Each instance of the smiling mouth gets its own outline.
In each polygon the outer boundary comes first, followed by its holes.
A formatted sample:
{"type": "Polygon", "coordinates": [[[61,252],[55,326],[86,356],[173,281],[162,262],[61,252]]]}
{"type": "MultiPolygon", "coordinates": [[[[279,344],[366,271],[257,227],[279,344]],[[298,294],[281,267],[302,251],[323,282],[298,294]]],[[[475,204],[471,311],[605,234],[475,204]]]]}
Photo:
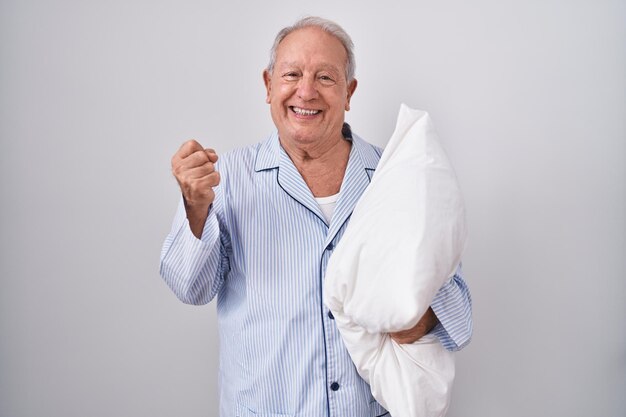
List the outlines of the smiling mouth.
{"type": "Polygon", "coordinates": [[[312,116],[321,113],[321,110],[313,110],[305,109],[293,106],[288,107],[296,114],[302,116],[312,116]]]}

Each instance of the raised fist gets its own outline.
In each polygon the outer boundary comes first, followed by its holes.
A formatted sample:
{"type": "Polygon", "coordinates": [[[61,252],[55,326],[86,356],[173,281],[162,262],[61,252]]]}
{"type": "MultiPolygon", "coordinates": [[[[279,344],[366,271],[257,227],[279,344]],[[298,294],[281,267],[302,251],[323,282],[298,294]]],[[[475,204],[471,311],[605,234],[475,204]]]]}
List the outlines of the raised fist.
{"type": "Polygon", "coordinates": [[[182,145],[171,159],[172,172],[176,179],[183,195],[188,218],[193,234],[199,237],[207,217],[209,208],[215,198],[215,194],[212,187],[217,186],[220,181],[219,173],[214,169],[218,156],[213,149],[205,149],[196,140],[189,140],[182,145]]]}

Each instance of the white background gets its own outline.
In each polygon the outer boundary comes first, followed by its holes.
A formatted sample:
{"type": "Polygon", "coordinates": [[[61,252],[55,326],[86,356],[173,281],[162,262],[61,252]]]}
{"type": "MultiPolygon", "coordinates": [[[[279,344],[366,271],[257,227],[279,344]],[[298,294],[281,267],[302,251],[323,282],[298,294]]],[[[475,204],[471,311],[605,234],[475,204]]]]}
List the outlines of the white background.
{"type": "Polygon", "coordinates": [[[0,417],[217,416],[215,306],[193,307],[180,304],[158,276],[158,257],[179,197],[169,169],[170,156],[186,138],[195,138],[221,152],[261,140],[273,129],[260,76],[276,31],[303,15],[316,14],[338,21],[351,34],[356,45],[358,88],[347,118],[356,133],[382,146],[392,133],[400,102],[430,111],[461,182],[467,203],[471,239],[463,262],[474,300],[475,333],[472,344],[458,355],[458,377],[449,417],[626,416],[625,144],[626,88],[626,8],[623,1],[453,1],[343,2],[141,1],[1,0],[0,5],[0,260],[0,417]]]}

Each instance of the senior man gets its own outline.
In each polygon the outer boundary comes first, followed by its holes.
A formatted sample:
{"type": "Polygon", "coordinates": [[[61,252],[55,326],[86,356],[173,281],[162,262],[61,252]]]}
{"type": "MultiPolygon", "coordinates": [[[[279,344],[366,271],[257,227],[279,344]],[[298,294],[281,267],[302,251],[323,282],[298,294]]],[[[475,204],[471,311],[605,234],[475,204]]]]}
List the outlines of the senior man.
{"type": "MultiPolygon", "coordinates": [[[[388,414],[373,398],[368,385],[360,378],[344,346],[333,317],[322,302],[325,269],[334,247],[343,235],[356,202],[368,186],[382,151],[353,134],[343,118],[357,85],[352,41],[345,31],[335,23],[316,17],[305,18],[279,32],[272,48],[270,62],[263,75],[272,117],[277,130],[261,143],[220,156],[195,141],[185,142],[172,158],[172,170],[180,186],[183,197],[161,255],[161,275],[181,301],[191,304],[206,304],[216,296],[220,339],[219,394],[221,416],[369,417],[388,414]]],[[[428,312],[414,328],[391,335],[400,343],[412,343],[431,330],[448,350],[458,350],[470,341],[472,325],[469,291],[459,272],[439,290],[428,312]]]]}

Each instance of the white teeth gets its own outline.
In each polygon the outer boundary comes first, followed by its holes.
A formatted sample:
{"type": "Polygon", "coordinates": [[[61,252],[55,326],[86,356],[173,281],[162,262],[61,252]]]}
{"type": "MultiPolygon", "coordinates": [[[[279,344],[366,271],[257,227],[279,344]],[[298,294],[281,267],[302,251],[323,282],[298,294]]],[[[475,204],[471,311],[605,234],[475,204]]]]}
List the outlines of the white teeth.
{"type": "Polygon", "coordinates": [[[296,107],[292,107],[293,111],[297,114],[302,115],[314,115],[320,112],[320,110],[309,110],[296,107]]]}

